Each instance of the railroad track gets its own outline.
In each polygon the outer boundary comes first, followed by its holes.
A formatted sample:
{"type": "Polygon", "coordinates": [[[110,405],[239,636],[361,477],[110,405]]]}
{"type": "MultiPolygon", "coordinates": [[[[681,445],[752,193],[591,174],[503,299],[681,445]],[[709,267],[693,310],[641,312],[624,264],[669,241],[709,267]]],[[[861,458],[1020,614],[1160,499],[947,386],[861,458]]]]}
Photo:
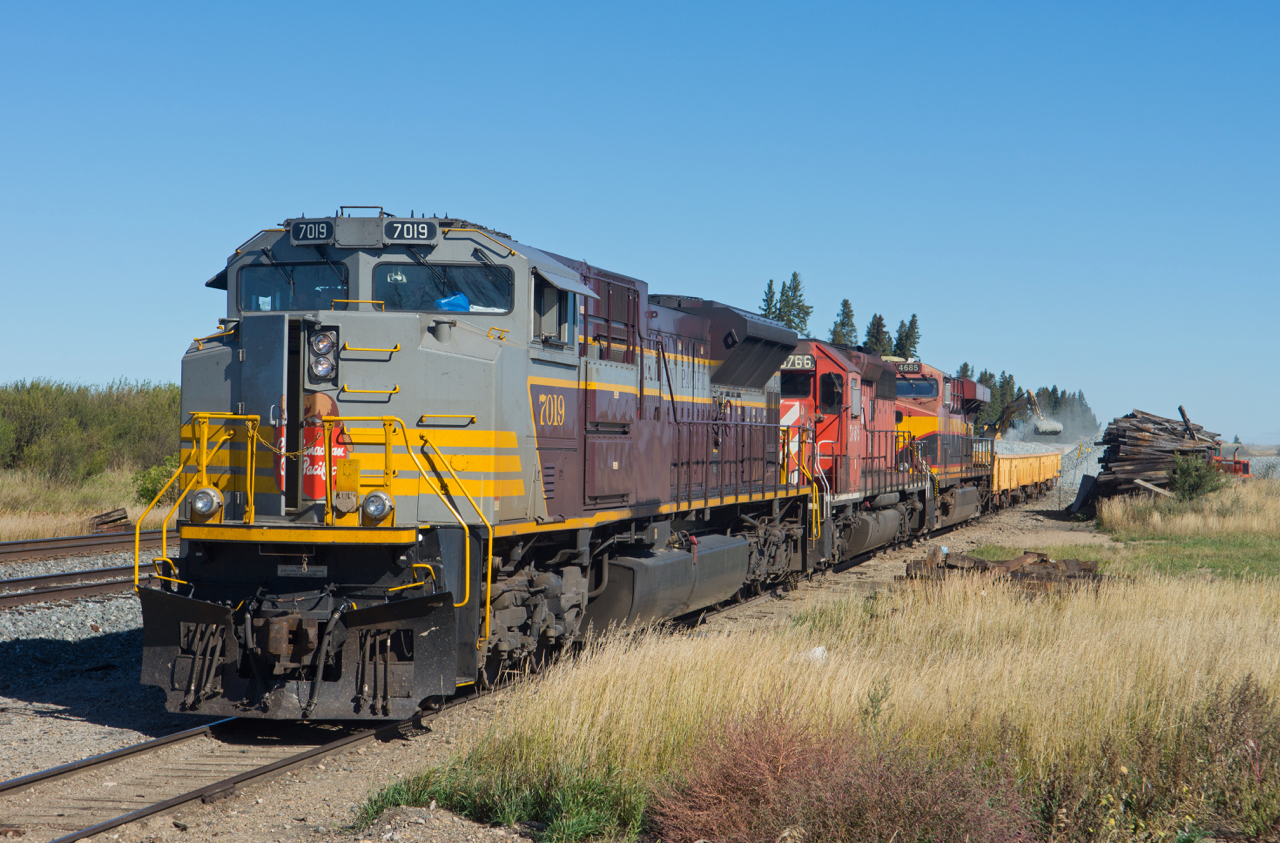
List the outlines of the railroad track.
{"type": "MultiPolygon", "coordinates": [[[[119,551],[134,550],[134,533],[110,533],[4,542],[0,542],[0,562],[5,562],[119,551]]],[[[146,530],[141,533],[142,547],[152,547],[161,543],[162,530],[146,530]]],[[[167,539],[172,543],[178,541],[178,530],[169,530],[167,539]]]]}
{"type": "MultiPolygon", "coordinates": [[[[0,580],[0,609],[35,603],[68,600],[97,595],[131,591],[134,585],[132,566],[121,566],[0,580]]],[[[141,581],[146,582],[151,578],[151,571],[143,570],[139,572],[141,581]]]]}
{"type": "Polygon", "coordinates": [[[411,719],[367,728],[289,723],[261,720],[227,719],[9,781],[0,782],[0,836],[19,834],[28,839],[53,839],[53,843],[72,843],[196,801],[211,802],[231,795],[244,786],[259,783],[298,767],[317,763],[325,757],[374,740],[391,740],[424,724],[441,713],[476,698],[472,695],[453,699],[440,709],[411,719]],[[73,780],[86,774],[99,773],[111,765],[110,782],[85,783],[73,780]]]}

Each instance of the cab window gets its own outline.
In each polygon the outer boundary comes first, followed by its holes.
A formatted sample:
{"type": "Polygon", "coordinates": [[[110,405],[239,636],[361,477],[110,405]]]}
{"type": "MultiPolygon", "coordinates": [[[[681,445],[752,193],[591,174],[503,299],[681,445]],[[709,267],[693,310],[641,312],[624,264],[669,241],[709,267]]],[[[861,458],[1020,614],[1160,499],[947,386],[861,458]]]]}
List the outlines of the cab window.
{"type": "Polygon", "coordinates": [[[912,378],[897,378],[896,395],[900,398],[935,398],[939,393],[937,381],[931,378],[916,379],[912,378]]]}
{"type": "Polygon", "coordinates": [[[818,405],[820,410],[826,413],[838,413],[843,409],[844,387],[844,375],[839,373],[827,373],[820,376],[819,381],[819,396],[818,405]]]}
{"type": "Polygon", "coordinates": [[[809,371],[783,370],[781,376],[780,394],[784,398],[811,398],[812,391],[813,373],[809,371]]]}
{"type": "Polygon", "coordinates": [[[563,347],[571,344],[574,332],[572,326],[575,302],[574,295],[559,289],[546,281],[539,275],[535,273],[533,314],[534,322],[533,338],[542,340],[544,345],[563,347]]]}
{"type": "Polygon", "coordinates": [[[374,270],[373,299],[383,302],[387,311],[461,312],[503,314],[511,312],[513,301],[513,274],[509,267],[486,264],[395,264],[379,264],[374,270]]]}
{"type": "Polygon", "coordinates": [[[333,304],[335,300],[348,299],[347,267],[341,263],[307,263],[256,265],[243,267],[239,271],[238,295],[241,312],[258,312],[277,311],[346,309],[346,303],[333,304]]]}

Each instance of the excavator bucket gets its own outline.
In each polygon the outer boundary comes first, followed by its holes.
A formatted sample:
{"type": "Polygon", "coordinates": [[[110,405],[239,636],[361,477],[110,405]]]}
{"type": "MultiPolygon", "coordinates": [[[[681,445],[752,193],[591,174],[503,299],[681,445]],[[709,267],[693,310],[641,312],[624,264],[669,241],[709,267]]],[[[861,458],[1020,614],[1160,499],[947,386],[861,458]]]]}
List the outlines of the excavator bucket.
{"type": "Polygon", "coordinates": [[[1036,419],[1034,422],[1034,431],[1036,435],[1051,436],[1055,436],[1060,435],[1063,431],[1063,427],[1061,423],[1045,419],[1036,419]]]}

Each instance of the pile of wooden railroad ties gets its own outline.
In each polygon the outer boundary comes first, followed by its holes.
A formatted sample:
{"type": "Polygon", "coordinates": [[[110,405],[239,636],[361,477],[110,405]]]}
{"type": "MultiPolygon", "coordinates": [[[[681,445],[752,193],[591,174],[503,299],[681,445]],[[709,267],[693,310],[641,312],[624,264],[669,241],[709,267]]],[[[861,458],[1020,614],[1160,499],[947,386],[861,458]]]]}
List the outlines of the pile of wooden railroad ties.
{"type": "Polygon", "coordinates": [[[1074,514],[1095,498],[1145,491],[1167,494],[1167,471],[1174,466],[1174,456],[1198,455],[1205,460],[1219,447],[1219,435],[1190,422],[1183,407],[1179,407],[1181,420],[1168,419],[1138,410],[1112,421],[1107,427],[1099,444],[1106,447],[1099,461],[1101,470],[1096,477],[1084,476],[1076,500],[1068,510],[1074,514]]]}
{"type": "Polygon", "coordinates": [[[934,544],[929,550],[925,558],[907,563],[905,578],[935,580],[966,573],[984,575],[1007,580],[1032,591],[1061,591],[1071,585],[1100,583],[1105,578],[1097,572],[1097,562],[1073,559],[1055,560],[1043,553],[1027,552],[1011,560],[991,561],[956,552],[947,552],[946,548],[934,544]]]}

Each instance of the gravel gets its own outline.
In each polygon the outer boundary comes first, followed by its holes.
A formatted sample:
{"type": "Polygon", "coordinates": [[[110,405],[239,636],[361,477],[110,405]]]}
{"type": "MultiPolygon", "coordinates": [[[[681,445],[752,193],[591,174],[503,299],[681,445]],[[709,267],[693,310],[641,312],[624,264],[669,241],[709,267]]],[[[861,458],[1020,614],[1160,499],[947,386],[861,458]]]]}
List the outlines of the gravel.
{"type": "MultiPolygon", "coordinates": [[[[133,566],[133,552],[115,552],[82,556],[62,557],[38,560],[0,563],[0,577],[5,579],[44,575],[74,571],[125,566],[133,566]]],[[[152,556],[158,555],[158,548],[143,548],[143,561],[148,563],[152,556]]]]}
{"type": "MultiPolygon", "coordinates": [[[[8,779],[195,726],[212,718],[173,715],[165,711],[162,691],[140,685],[142,640],[140,604],[132,592],[56,603],[31,604],[0,611],[0,748],[0,779],[8,779]]],[[[119,565],[121,554],[104,554],[94,566],[85,557],[21,564],[48,572],[119,565]]]]}
{"type": "MultiPolygon", "coordinates": [[[[140,629],[142,624],[140,604],[134,594],[126,592],[71,601],[29,604],[0,611],[0,644],[29,641],[79,642],[98,637],[140,629]]],[[[3,687],[5,672],[0,668],[0,687],[3,687]]]]}
{"type": "Polygon", "coordinates": [[[1249,459],[1250,463],[1250,471],[1255,477],[1276,479],[1280,479],[1280,457],[1254,457],[1249,459]]]}

